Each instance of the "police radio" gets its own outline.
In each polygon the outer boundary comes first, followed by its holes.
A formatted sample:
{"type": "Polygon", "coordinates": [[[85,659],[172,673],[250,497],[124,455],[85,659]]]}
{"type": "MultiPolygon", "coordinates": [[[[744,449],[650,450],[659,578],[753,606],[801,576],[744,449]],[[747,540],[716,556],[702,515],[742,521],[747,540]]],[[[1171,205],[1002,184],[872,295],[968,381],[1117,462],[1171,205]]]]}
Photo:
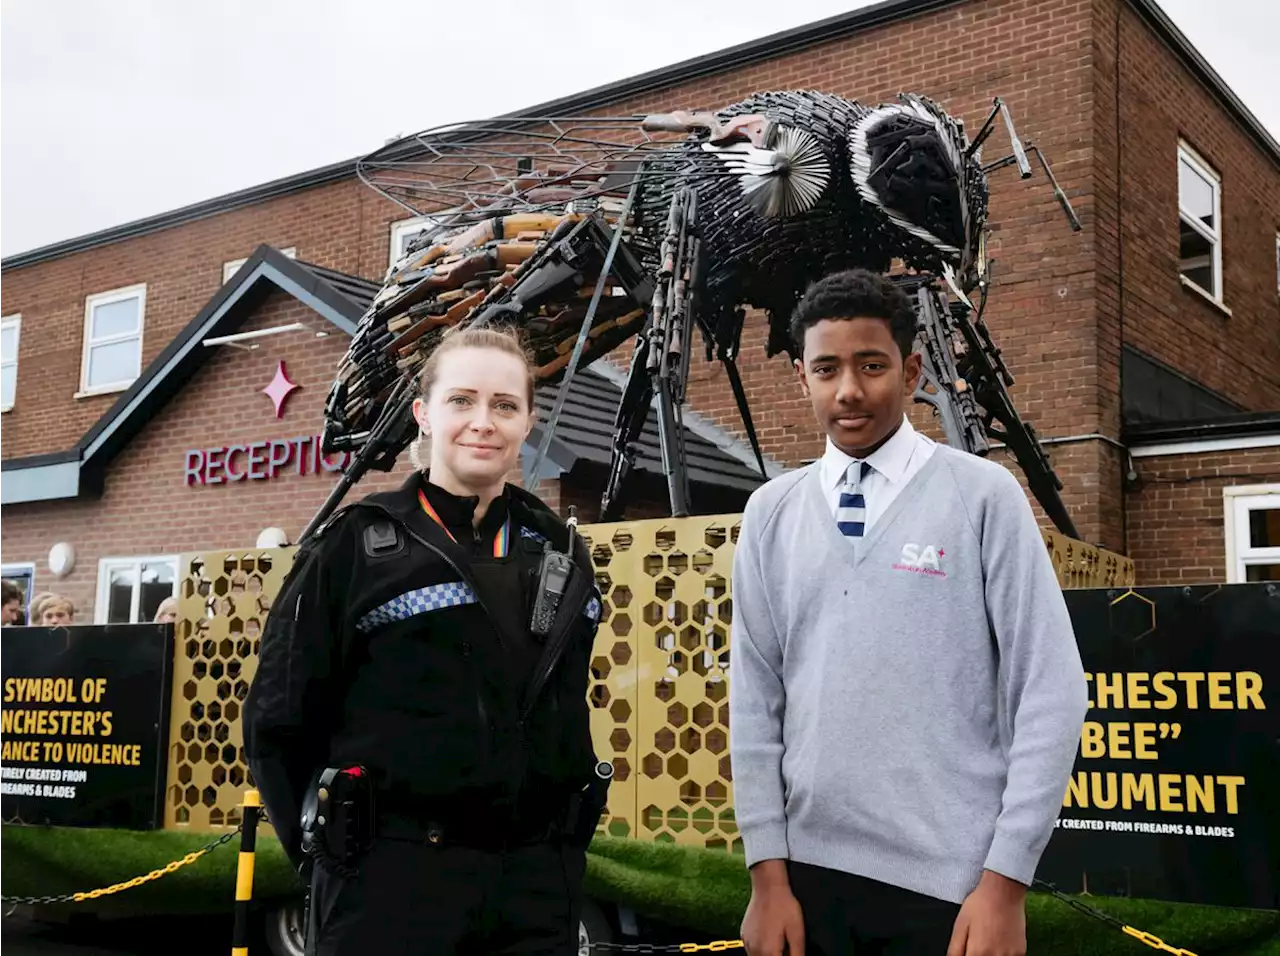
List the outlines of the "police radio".
{"type": "Polygon", "coordinates": [[[574,548],[577,520],[572,505],[569,509],[567,554],[555,551],[549,541],[545,543],[539,570],[536,596],[530,623],[530,631],[535,636],[545,638],[551,629],[573,567],[571,558],[574,548]]]}

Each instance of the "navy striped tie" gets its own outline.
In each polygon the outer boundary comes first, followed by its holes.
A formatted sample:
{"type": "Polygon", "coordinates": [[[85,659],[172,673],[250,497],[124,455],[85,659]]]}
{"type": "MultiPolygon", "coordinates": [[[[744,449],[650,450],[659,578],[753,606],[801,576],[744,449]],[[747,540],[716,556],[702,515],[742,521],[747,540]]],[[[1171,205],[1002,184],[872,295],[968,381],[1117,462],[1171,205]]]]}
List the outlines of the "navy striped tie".
{"type": "Polygon", "coordinates": [[[859,538],[863,537],[866,521],[866,508],[864,495],[861,490],[861,484],[872,469],[869,463],[862,462],[856,472],[857,477],[851,480],[849,476],[855,473],[855,465],[851,465],[846,475],[846,481],[840,490],[840,495],[836,513],[838,528],[847,537],[859,538]]]}

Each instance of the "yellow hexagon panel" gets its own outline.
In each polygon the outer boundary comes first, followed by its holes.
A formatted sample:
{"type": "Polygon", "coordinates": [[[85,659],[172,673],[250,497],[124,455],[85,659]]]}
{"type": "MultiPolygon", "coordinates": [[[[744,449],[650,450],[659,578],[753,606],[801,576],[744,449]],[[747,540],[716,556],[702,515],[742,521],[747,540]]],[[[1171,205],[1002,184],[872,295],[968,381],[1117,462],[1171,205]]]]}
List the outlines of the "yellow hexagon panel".
{"type": "Polygon", "coordinates": [[[163,825],[206,832],[238,825],[243,791],[252,785],[242,745],[240,712],[256,667],[259,645],[268,609],[292,562],[296,548],[209,552],[182,556],[171,703],[170,742],[163,825]]]}
{"type": "MultiPolygon", "coordinates": [[[[591,660],[591,728],[597,756],[613,763],[615,774],[600,833],[740,851],[741,843],[734,816],[729,743],[729,695],[732,561],[740,525],[740,514],[588,525],[581,528],[603,598],[602,618],[591,660]]],[[[175,650],[165,826],[213,831],[238,824],[243,789],[252,785],[242,749],[240,710],[254,672],[266,615],[296,553],[295,548],[216,552],[183,556],[175,650]]],[[[1045,545],[1063,587],[1131,587],[1135,569],[1130,559],[1045,530],[1045,545]]],[[[1124,601],[1115,610],[1140,633],[1149,626],[1150,613],[1136,601],[1124,601]]]]}
{"type": "MultiPolygon", "coordinates": [[[[740,522],[738,514],[593,525],[582,529],[592,542],[597,576],[607,574],[613,597],[605,595],[614,615],[628,613],[628,627],[602,626],[595,654],[623,639],[632,652],[628,669],[621,674],[616,693],[624,689],[634,705],[627,728],[629,776],[625,782],[616,780],[610,796],[609,818],[628,817],[632,837],[728,849],[742,846],[732,812],[732,779],[728,756],[728,703],[729,631],[732,621],[731,562],[740,522]],[[609,561],[601,563],[605,543],[609,543],[609,561]]],[[[596,731],[596,748],[601,755],[611,752],[608,736],[596,731]]],[[[609,723],[609,734],[622,729],[619,724],[609,723]]]]}

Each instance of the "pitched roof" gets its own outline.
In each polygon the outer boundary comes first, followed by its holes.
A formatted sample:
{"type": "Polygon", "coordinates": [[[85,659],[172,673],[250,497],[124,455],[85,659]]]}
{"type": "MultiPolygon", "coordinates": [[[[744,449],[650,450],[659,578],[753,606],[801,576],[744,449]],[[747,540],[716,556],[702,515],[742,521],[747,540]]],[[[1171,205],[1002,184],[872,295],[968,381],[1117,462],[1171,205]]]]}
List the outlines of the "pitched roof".
{"type": "MultiPolygon", "coordinates": [[[[268,245],[260,245],[241,267],[71,449],[0,462],[5,477],[0,486],[0,504],[72,498],[100,490],[105,467],[190,380],[212,354],[202,343],[209,338],[234,333],[272,291],[283,290],[303,302],[349,336],[381,286],[375,282],[287,257],[268,245]]],[[[613,420],[622,391],[607,375],[587,367],[575,376],[548,454],[551,470],[568,471],[580,460],[609,463],[613,420]]],[[[691,481],[751,490],[764,481],[757,471],[743,464],[746,453],[725,432],[685,427],[691,481]]],[[[635,469],[663,476],[655,413],[651,410],[641,439],[635,469]]],[[[558,385],[539,388],[537,402],[544,415],[552,410],[558,385]]]]}
{"type": "MultiPolygon", "coordinates": [[[[548,459],[565,470],[581,459],[608,467],[611,461],[615,417],[623,391],[611,378],[604,360],[577,372],[573,379],[548,451],[548,459]]],[[[752,491],[764,482],[757,465],[748,465],[745,446],[736,454],[698,433],[686,423],[684,442],[690,482],[752,491]]],[[[665,477],[659,440],[657,410],[650,406],[639,440],[634,470],[665,477]]],[[[553,410],[559,387],[559,383],[541,386],[537,391],[535,402],[542,421],[546,421],[553,410]]],[[[539,423],[530,435],[529,445],[536,448],[542,440],[543,426],[539,423]]]]}
{"type": "MultiPolygon", "coordinates": [[[[885,0],[877,3],[774,34],[498,117],[512,119],[573,113],[597,109],[620,100],[791,53],[883,25],[959,4],[968,0],[885,0]]],[[[156,215],[58,242],[0,259],[1,272],[157,231],[355,176],[358,157],[319,167],[156,215]]],[[[1156,0],[1128,0],[1135,10],[1267,156],[1280,166],[1280,145],[1161,9],[1156,0]]]]}

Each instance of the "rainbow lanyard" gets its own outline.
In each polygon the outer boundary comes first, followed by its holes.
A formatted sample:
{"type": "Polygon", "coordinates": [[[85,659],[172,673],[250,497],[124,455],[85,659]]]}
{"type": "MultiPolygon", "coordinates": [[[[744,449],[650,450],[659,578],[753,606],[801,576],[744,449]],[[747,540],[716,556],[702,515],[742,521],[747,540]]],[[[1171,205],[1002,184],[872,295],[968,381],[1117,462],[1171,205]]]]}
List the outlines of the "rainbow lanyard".
{"type": "MultiPolygon", "coordinates": [[[[493,543],[492,553],[495,558],[506,558],[509,549],[510,529],[511,518],[509,514],[495,536],[493,543]]],[[[422,508],[445,532],[455,544],[458,542],[428,500],[423,490],[418,489],[418,498],[422,508]]]]}

